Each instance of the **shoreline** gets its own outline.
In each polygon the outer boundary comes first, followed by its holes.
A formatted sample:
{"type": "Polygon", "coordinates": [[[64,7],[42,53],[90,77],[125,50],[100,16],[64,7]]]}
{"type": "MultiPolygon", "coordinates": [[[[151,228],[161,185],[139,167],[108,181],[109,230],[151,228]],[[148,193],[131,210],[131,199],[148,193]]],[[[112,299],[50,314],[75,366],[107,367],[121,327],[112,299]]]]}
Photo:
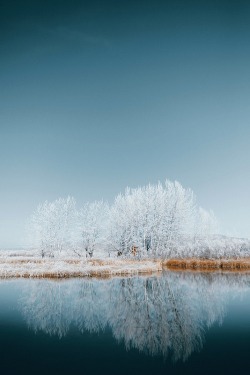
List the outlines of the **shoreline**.
{"type": "Polygon", "coordinates": [[[162,272],[162,265],[160,261],[156,260],[135,260],[101,259],[82,260],[78,259],[34,259],[30,258],[20,259],[16,258],[14,259],[10,258],[0,259],[0,279],[19,278],[39,278],[56,279],[79,278],[83,277],[96,278],[110,278],[114,276],[130,276],[142,274],[146,275],[150,275],[162,272]]]}
{"type": "Polygon", "coordinates": [[[134,259],[119,259],[115,258],[97,259],[87,259],[68,258],[58,259],[31,257],[24,257],[18,256],[10,257],[0,257],[0,279],[19,278],[37,278],[60,279],[88,277],[91,278],[110,278],[116,276],[126,276],[159,274],[166,270],[173,271],[226,272],[230,271],[237,272],[246,272],[250,271],[250,258],[238,259],[202,259],[194,258],[161,260],[147,259],[140,260],[134,259]]]}
{"type": "Polygon", "coordinates": [[[177,259],[172,259],[166,260],[162,262],[163,267],[165,267],[170,270],[176,270],[209,271],[237,271],[235,272],[244,271],[250,271],[250,258],[234,259],[205,259],[193,258],[179,259],[175,258],[177,259]]]}

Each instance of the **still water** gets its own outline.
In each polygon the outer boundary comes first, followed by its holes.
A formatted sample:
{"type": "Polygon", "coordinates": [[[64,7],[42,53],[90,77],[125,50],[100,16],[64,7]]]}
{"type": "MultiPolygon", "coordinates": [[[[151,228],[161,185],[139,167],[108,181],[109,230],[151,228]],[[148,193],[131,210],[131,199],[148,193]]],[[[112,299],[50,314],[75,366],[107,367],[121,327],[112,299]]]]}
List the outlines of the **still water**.
{"type": "Polygon", "coordinates": [[[166,272],[160,276],[121,278],[114,278],[109,280],[77,279],[62,281],[36,280],[16,280],[0,282],[0,374],[72,374],[132,374],[241,374],[250,373],[250,275],[242,274],[230,274],[175,272],[166,272]]]}

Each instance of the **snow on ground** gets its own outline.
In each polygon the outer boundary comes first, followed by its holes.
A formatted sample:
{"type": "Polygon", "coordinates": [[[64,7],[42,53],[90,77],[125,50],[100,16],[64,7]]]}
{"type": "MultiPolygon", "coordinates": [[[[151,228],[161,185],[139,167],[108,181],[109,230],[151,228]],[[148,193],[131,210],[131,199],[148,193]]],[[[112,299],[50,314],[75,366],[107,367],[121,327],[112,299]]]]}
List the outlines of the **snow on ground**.
{"type": "Polygon", "coordinates": [[[138,259],[135,257],[126,258],[117,257],[115,252],[109,257],[107,253],[99,249],[95,253],[95,257],[86,259],[85,257],[80,258],[76,254],[72,256],[72,252],[64,252],[55,258],[47,257],[42,258],[35,249],[23,249],[3,250],[0,250],[0,278],[30,277],[35,278],[59,278],[82,277],[109,277],[123,275],[151,274],[157,272],[161,272],[163,268],[174,269],[211,270],[217,271],[236,270],[246,271],[250,269],[250,257],[227,257],[218,259],[214,258],[201,258],[189,257],[173,259],[154,259],[150,258],[142,259],[138,259]]]}
{"type": "Polygon", "coordinates": [[[5,250],[0,252],[0,278],[23,277],[39,277],[56,278],[79,277],[89,276],[90,277],[110,277],[116,275],[133,275],[143,273],[150,273],[162,271],[162,266],[160,261],[148,260],[132,260],[105,258],[107,259],[81,259],[74,257],[70,257],[66,254],[64,254],[59,258],[43,258],[36,256],[34,250],[5,250]]]}

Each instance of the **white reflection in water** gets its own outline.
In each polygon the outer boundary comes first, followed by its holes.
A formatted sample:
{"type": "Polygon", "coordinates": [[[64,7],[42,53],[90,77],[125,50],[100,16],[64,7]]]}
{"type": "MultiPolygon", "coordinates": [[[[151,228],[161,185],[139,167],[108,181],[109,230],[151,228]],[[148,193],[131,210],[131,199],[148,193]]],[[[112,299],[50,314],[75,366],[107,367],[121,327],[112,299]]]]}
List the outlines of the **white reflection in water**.
{"type": "Polygon", "coordinates": [[[136,348],[150,355],[161,355],[165,357],[171,352],[173,360],[187,359],[193,351],[201,350],[204,339],[204,331],[216,322],[222,323],[225,312],[225,306],[231,292],[239,293],[247,289],[249,277],[244,275],[222,274],[198,274],[173,272],[167,272],[161,277],[148,277],[116,278],[108,280],[78,279],[60,282],[45,280],[32,281],[25,284],[20,302],[20,307],[29,327],[36,332],[40,330],[51,335],[65,336],[72,325],[76,326],[80,331],[98,332],[106,327],[110,327],[116,340],[124,342],[127,349],[136,348]]]}

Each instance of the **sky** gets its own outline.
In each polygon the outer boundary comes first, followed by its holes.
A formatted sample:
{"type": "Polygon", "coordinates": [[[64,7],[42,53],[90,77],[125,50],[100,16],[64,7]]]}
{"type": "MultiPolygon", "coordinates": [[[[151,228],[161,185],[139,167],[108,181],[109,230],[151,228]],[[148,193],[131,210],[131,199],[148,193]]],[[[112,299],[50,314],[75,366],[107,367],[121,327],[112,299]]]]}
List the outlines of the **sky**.
{"type": "Polygon", "coordinates": [[[74,195],[79,205],[87,201],[102,199],[110,201],[127,186],[135,187],[168,179],[177,180],[185,187],[190,187],[195,193],[198,203],[206,209],[212,209],[219,220],[221,233],[243,237],[250,236],[250,170],[250,1],[126,0],[59,1],[54,0],[0,0],[0,247],[17,247],[25,244],[25,226],[28,218],[40,202],[74,195]]]}

